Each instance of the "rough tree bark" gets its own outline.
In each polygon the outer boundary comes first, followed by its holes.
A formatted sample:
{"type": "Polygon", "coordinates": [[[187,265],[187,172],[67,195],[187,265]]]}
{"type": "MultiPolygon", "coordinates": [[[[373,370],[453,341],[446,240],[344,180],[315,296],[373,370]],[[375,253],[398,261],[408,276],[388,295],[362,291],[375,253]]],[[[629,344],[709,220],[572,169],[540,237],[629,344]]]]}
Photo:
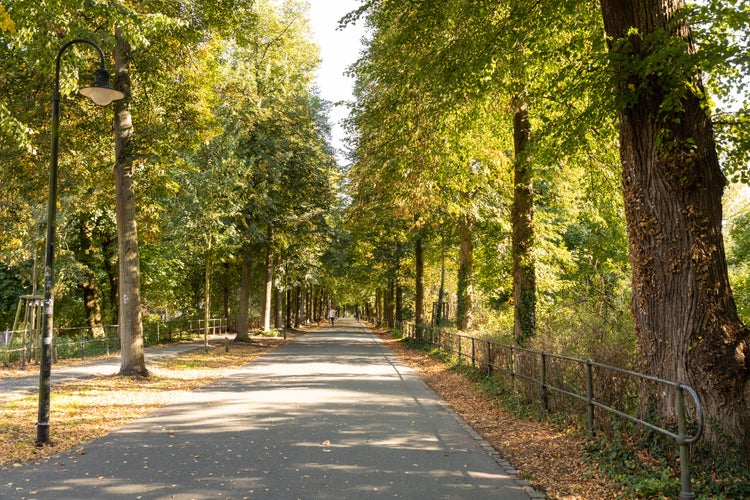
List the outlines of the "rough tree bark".
{"type": "Polygon", "coordinates": [[[276,306],[275,307],[276,314],[275,321],[275,327],[279,329],[283,328],[283,290],[280,286],[276,286],[275,289],[276,306]]]}
{"type": "Polygon", "coordinates": [[[384,315],[383,313],[385,324],[391,328],[394,326],[395,310],[395,280],[391,276],[388,280],[387,288],[384,292],[383,299],[384,315]]]}
{"type": "Polygon", "coordinates": [[[459,236],[460,240],[459,249],[459,265],[457,285],[457,327],[461,330],[468,330],[472,327],[473,304],[473,252],[472,229],[472,222],[469,215],[464,215],[460,217],[459,226],[459,236]]]}
{"type": "Polygon", "coordinates": [[[441,267],[440,284],[438,294],[438,301],[435,316],[435,326],[442,326],[443,319],[446,314],[444,310],[445,292],[446,269],[445,260],[445,238],[444,234],[441,234],[441,267]]]}
{"type": "Polygon", "coordinates": [[[395,291],[395,321],[399,322],[403,321],[403,288],[400,283],[400,280],[396,280],[395,291]]]}
{"type": "Polygon", "coordinates": [[[514,114],[514,195],[512,207],[512,264],[514,311],[514,338],[518,344],[523,345],[527,339],[535,335],[536,321],[536,295],[535,264],[532,252],[533,248],[534,232],[533,228],[534,208],[532,170],[525,151],[530,138],[530,125],[528,107],[522,102],[516,106],[514,114]]]}
{"type": "Polygon", "coordinates": [[[294,303],[295,304],[294,311],[294,327],[299,329],[300,325],[301,312],[302,304],[302,294],[301,287],[298,283],[295,287],[295,291],[294,296],[295,294],[294,303]]]}
{"type": "Polygon", "coordinates": [[[116,235],[102,232],[102,248],[103,266],[108,279],[109,289],[109,315],[106,321],[116,324],[119,314],[119,309],[118,298],[119,294],[118,287],[118,272],[116,268],[117,258],[117,242],[116,235]]]}
{"type": "Polygon", "coordinates": [[[115,36],[116,42],[114,53],[115,65],[114,87],[125,94],[125,98],[114,102],[114,120],[115,152],[116,156],[114,169],[116,189],[116,216],[118,236],[119,260],[119,314],[118,327],[121,343],[121,360],[120,375],[148,376],[145,361],[140,300],[140,265],[135,210],[135,197],[133,185],[133,138],[134,132],[130,110],[130,45],[123,37],[120,29],[116,28],[115,36]]]}
{"type": "Polygon", "coordinates": [[[249,305],[252,265],[252,261],[248,251],[243,257],[242,263],[241,278],[237,315],[236,334],[235,341],[242,341],[246,342],[250,340],[249,335],[249,305]]]}
{"type": "MultiPolygon", "coordinates": [[[[738,317],[729,284],[722,235],[722,214],[721,199],[725,181],[718,162],[712,125],[702,103],[703,88],[699,71],[694,67],[679,75],[681,66],[672,61],[661,61],[672,66],[665,71],[642,71],[644,59],[656,57],[667,45],[681,49],[683,56],[676,62],[683,63],[694,50],[689,27],[673,16],[683,5],[682,0],[600,0],[619,100],[621,153],[624,195],[633,277],[633,310],[640,350],[646,370],[653,375],[670,380],[686,382],[698,391],[707,417],[707,439],[715,445],[720,445],[721,435],[729,436],[741,447],[746,459],[750,458],[750,364],[749,333],[738,317]]],[[[656,404],[669,416],[673,410],[673,401],[669,398],[656,404]]]]}
{"type": "MultiPolygon", "coordinates": [[[[273,281],[273,271],[274,267],[273,262],[273,249],[269,239],[269,243],[265,259],[264,274],[264,283],[262,308],[263,312],[263,331],[267,332],[271,330],[271,320],[273,281]]],[[[269,237],[272,235],[271,231],[269,228],[269,237]]]]}
{"type": "Polygon", "coordinates": [[[420,332],[424,326],[424,270],[423,247],[422,238],[417,238],[415,242],[415,322],[418,333],[418,338],[421,338],[420,332]]]}
{"type": "Polygon", "coordinates": [[[383,320],[382,297],[383,293],[382,292],[382,287],[376,287],[375,306],[375,316],[378,320],[382,321],[383,320]]]}
{"type": "Polygon", "coordinates": [[[227,278],[229,273],[229,266],[227,262],[223,263],[224,276],[222,290],[223,317],[228,320],[231,316],[231,312],[230,297],[231,295],[230,288],[227,282],[227,278]]]}
{"type": "Polygon", "coordinates": [[[292,325],[291,322],[292,300],[292,288],[288,286],[286,290],[285,318],[285,328],[291,329],[292,325]]]}
{"type": "Polygon", "coordinates": [[[206,250],[205,261],[205,271],[204,294],[204,351],[208,353],[208,336],[210,331],[211,291],[212,252],[212,238],[209,237],[206,250]]]}
{"type": "Polygon", "coordinates": [[[83,294],[83,300],[87,322],[91,336],[95,338],[101,338],[105,336],[102,320],[102,316],[99,289],[99,287],[92,272],[88,279],[79,285],[83,294]]]}
{"type": "Polygon", "coordinates": [[[76,258],[86,267],[85,276],[78,285],[82,292],[84,309],[90,334],[93,338],[104,337],[105,333],[103,327],[99,284],[92,270],[91,270],[94,265],[90,250],[93,245],[92,236],[85,223],[82,220],[78,227],[80,246],[81,251],[76,253],[76,258]]]}

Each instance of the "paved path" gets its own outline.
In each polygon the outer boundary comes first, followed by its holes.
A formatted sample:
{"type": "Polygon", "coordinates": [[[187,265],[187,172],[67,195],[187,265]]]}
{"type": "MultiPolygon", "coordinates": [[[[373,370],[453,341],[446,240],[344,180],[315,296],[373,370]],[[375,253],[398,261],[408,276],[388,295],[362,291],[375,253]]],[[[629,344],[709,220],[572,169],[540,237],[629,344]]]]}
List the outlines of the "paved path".
{"type": "Polygon", "coordinates": [[[514,477],[485,443],[446,407],[412,370],[401,364],[379,339],[354,322],[345,320],[303,336],[259,358],[214,385],[193,393],[194,400],[168,406],[85,446],[85,454],[63,454],[43,462],[0,470],[0,498],[108,499],[117,498],[147,499],[164,498],[188,499],[295,498],[328,499],[371,498],[496,498],[509,500],[543,498],[514,477]]]}

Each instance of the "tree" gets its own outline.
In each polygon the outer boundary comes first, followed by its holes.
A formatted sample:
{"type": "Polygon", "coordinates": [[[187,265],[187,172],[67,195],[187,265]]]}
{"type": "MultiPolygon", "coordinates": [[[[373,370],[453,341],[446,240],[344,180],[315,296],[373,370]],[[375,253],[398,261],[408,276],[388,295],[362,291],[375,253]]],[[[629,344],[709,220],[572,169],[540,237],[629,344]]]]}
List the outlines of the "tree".
{"type": "Polygon", "coordinates": [[[115,53],[115,76],[114,87],[125,95],[124,99],[116,102],[114,112],[115,156],[116,206],[119,254],[119,316],[118,327],[121,343],[121,360],[120,375],[129,375],[147,376],[143,339],[143,330],[141,317],[140,280],[140,257],[138,246],[135,211],[135,199],[133,183],[133,159],[132,144],[134,131],[131,114],[129,110],[131,91],[130,68],[130,46],[123,36],[118,26],[115,33],[116,40],[115,53]]]}
{"type": "MultiPolygon", "coordinates": [[[[240,101],[224,118],[227,122],[226,133],[236,138],[234,152],[245,167],[243,193],[237,193],[243,204],[238,222],[238,231],[243,241],[243,258],[263,262],[262,323],[263,330],[270,330],[274,279],[280,268],[296,270],[290,286],[307,273],[294,267],[301,260],[289,248],[304,248],[299,242],[311,243],[303,235],[325,231],[325,213],[333,200],[334,160],[326,141],[328,130],[325,117],[326,107],[312,89],[313,74],[317,63],[317,52],[311,44],[304,5],[296,0],[277,4],[273,2],[259,2],[254,6],[259,21],[255,30],[244,34],[243,40],[232,43],[223,65],[224,89],[240,101]],[[281,261],[281,255],[291,259],[293,263],[281,261]]],[[[239,309],[239,338],[245,337],[246,324],[250,279],[243,279],[239,309]]],[[[322,250],[308,247],[310,257],[321,254],[322,250]]]]}
{"type": "MultiPolygon", "coordinates": [[[[729,285],[722,233],[722,193],[726,182],[719,165],[712,124],[707,112],[705,93],[694,55],[696,51],[688,23],[679,15],[685,4],[680,0],[662,0],[658,2],[601,0],[602,13],[610,46],[611,68],[618,100],[623,186],[632,267],[633,305],[639,348],[647,372],[663,379],[685,381],[697,390],[711,425],[707,430],[708,439],[718,446],[722,436],[730,436],[750,460],[750,355],[750,333],[738,317],[729,285]]],[[[673,414],[673,401],[660,402],[665,415],[673,414]]]]}
{"type": "Polygon", "coordinates": [[[527,104],[522,100],[515,105],[513,124],[514,134],[514,193],[511,220],[512,228],[512,264],[514,319],[514,339],[520,344],[524,344],[526,340],[535,334],[536,324],[536,278],[535,261],[533,253],[534,239],[534,202],[532,169],[527,149],[531,134],[531,126],[527,104]]]}

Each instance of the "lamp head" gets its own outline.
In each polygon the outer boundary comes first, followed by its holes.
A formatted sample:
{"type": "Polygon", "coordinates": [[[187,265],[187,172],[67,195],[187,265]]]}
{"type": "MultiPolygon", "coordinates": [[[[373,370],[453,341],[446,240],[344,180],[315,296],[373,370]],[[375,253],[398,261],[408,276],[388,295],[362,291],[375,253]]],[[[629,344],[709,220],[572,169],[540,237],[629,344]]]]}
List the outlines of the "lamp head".
{"type": "Polygon", "coordinates": [[[109,82],[109,73],[105,68],[101,67],[96,72],[94,78],[94,82],[92,86],[83,88],[79,90],[80,94],[90,98],[94,103],[101,106],[105,106],[111,103],[112,101],[124,98],[124,94],[121,92],[112,88],[109,82]]]}

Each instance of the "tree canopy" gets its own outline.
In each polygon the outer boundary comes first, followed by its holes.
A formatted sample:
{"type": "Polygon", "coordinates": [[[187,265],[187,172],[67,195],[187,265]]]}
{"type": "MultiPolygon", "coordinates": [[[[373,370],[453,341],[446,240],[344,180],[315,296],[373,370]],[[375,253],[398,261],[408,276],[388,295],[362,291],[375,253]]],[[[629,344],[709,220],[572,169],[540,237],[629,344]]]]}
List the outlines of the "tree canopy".
{"type": "MultiPolygon", "coordinates": [[[[110,67],[127,52],[132,140],[128,145],[138,229],[142,310],[149,316],[228,317],[242,339],[255,318],[263,330],[319,319],[324,306],[367,315],[393,325],[402,320],[455,328],[529,346],[697,382],[715,378],[719,364],[733,364],[733,383],[701,386],[702,396],[726,390],[745,409],[750,375],[746,366],[750,281],[747,191],[737,186],[750,184],[750,132],[748,107],[750,7],[740,0],[711,0],[688,6],[679,0],[652,2],[490,0],[424,1],[368,0],[340,22],[366,24],[365,50],[349,70],[356,80],[350,115],[348,165],[338,166],[330,142],[329,104],[320,97],[314,78],[319,61],[303,0],[155,0],[87,2],[0,1],[0,327],[11,328],[18,297],[36,288],[35,264],[41,251],[46,198],[52,61],[61,44],[85,36],[103,47],[110,67]],[[670,346],[683,346],[668,352],[662,348],[664,318],[686,318],[670,346]],[[686,310],[684,294],[699,300],[704,316],[686,310]],[[720,202],[728,181],[731,185],[725,211],[720,202]]],[[[95,327],[118,321],[120,272],[112,165],[116,165],[111,113],[75,97],[96,66],[90,52],[75,47],[61,63],[62,110],[56,324],[95,327]]],[[[737,430],[746,421],[736,415],[727,432],[750,453],[750,437],[737,430]]]]}

